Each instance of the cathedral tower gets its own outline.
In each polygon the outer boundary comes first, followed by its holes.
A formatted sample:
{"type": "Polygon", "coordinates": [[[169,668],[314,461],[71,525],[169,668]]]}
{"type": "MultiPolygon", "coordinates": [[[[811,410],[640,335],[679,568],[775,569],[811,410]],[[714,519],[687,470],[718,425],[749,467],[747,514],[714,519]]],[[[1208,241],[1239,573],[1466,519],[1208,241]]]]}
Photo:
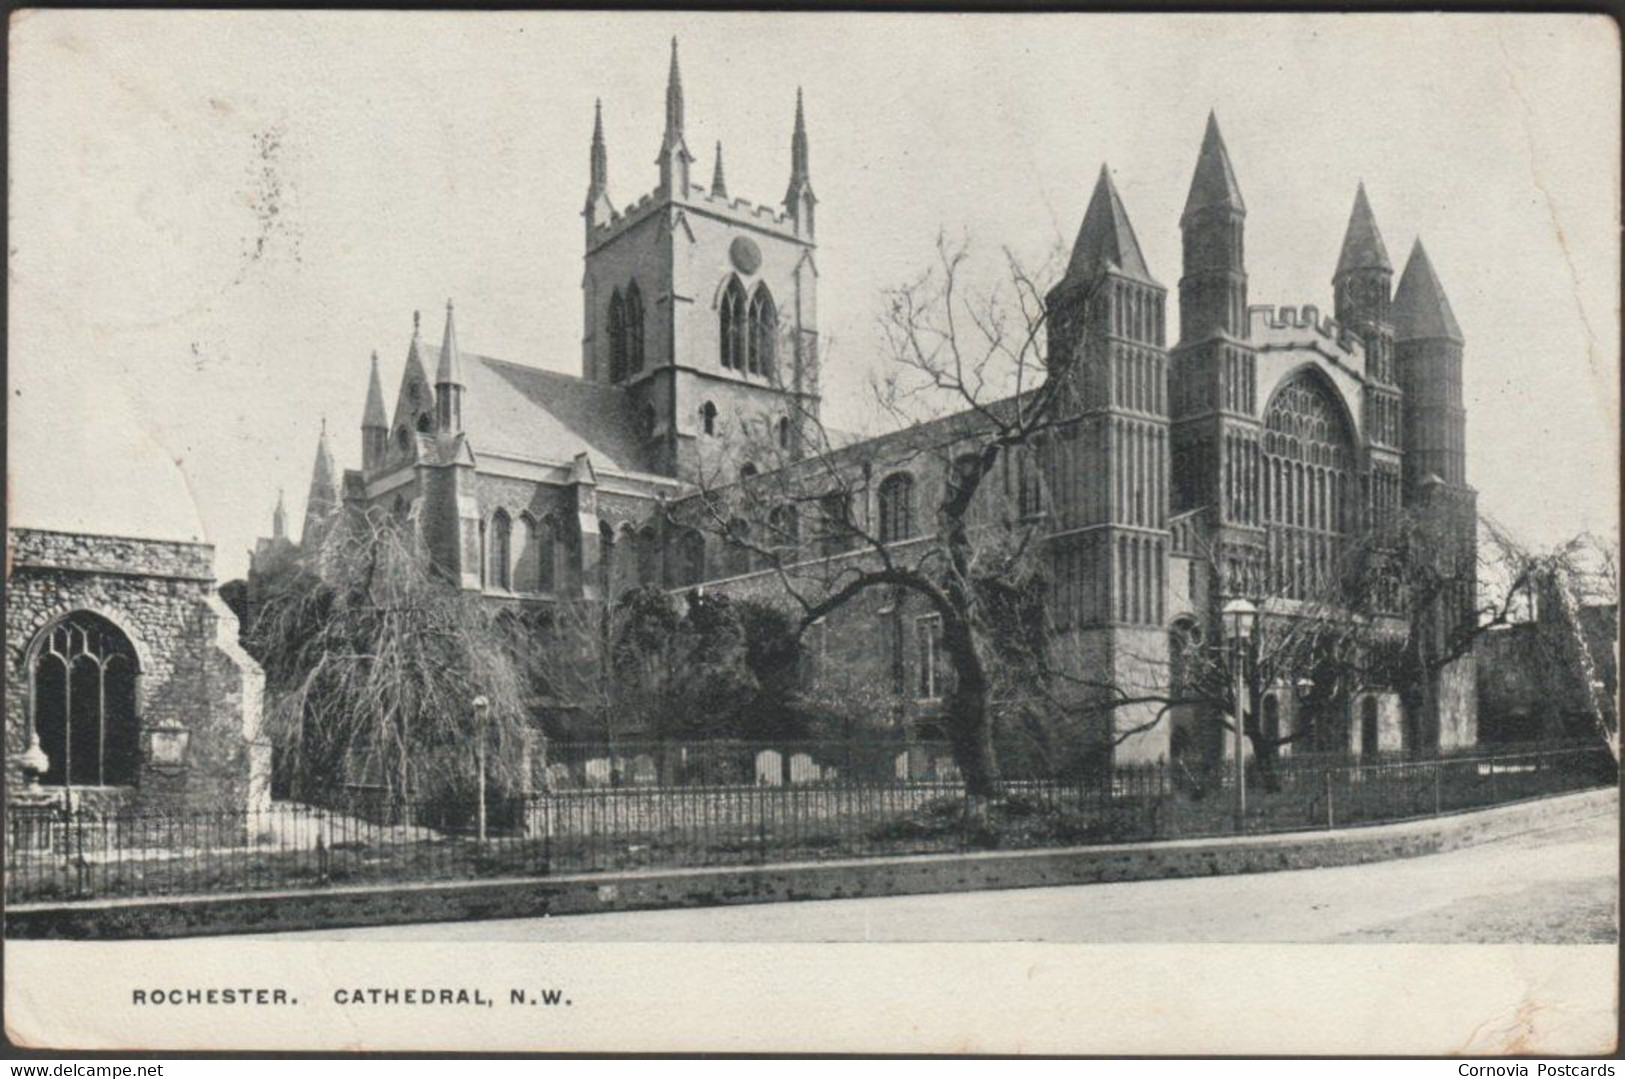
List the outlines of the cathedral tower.
{"type": "Polygon", "coordinates": [[[665,101],[665,119],[655,189],[618,212],[607,196],[607,157],[601,114],[595,117],[587,200],[583,340],[583,378],[626,386],[648,469],[694,482],[728,483],[745,467],[769,468],[781,454],[795,453],[803,423],[818,416],[816,278],[806,122],[799,91],[791,143],[791,175],[783,208],[765,207],[731,195],[725,186],[720,145],[709,189],[697,180],[687,145],[685,94],[674,40],[665,101]]]}
{"type": "Polygon", "coordinates": [[[1260,433],[1256,353],[1250,342],[1244,245],[1245,207],[1215,115],[1210,114],[1181,220],[1183,273],[1180,282],[1180,341],[1173,351],[1171,378],[1173,513],[1204,509],[1223,579],[1214,595],[1249,591],[1263,562],[1258,475],[1260,433]]]}
{"type": "MultiPolygon", "coordinates": [[[[1463,335],[1420,238],[1416,241],[1393,299],[1398,374],[1404,397],[1404,498],[1424,527],[1451,585],[1440,599],[1434,620],[1434,644],[1441,647],[1476,617],[1476,492],[1467,484],[1465,464],[1465,412],[1463,400],[1463,335]]],[[[1417,721],[1409,736],[1424,748],[1472,744],[1477,739],[1473,660],[1470,653],[1440,671],[1423,706],[1408,709],[1417,721]]]]}
{"type": "Polygon", "coordinates": [[[1370,523],[1380,529],[1392,523],[1401,503],[1402,405],[1396,370],[1394,336],[1390,300],[1392,268],[1364,187],[1359,184],[1333,281],[1336,319],[1362,339],[1365,357],[1365,380],[1362,403],[1364,428],[1369,454],[1369,487],[1366,506],[1370,523]]]}
{"type": "MultiPolygon", "coordinates": [[[[1075,242],[1065,276],[1048,297],[1051,376],[1070,380],[1069,401],[1050,464],[1060,536],[1052,541],[1053,574],[1061,584],[1057,622],[1070,628],[1078,646],[1064,649],[1062,662],[1080,662],[1079,676],[1149,690],[1163,677],[1167,647],[1164,620],[1169,547],[1168,516],[1169,439],[1165,337],[1166,290],[1150,275],[1118,191],[1103,166],[1075,242]]],[[[1154,760],[1167,754],[1167,726],[1149,723],[1147,731],[1116,747],[1117,760],[1154,760]]],[[[1116,731],[1143,725],[1151,716],[1123,708],[1108,711],[1116,731]]]]}

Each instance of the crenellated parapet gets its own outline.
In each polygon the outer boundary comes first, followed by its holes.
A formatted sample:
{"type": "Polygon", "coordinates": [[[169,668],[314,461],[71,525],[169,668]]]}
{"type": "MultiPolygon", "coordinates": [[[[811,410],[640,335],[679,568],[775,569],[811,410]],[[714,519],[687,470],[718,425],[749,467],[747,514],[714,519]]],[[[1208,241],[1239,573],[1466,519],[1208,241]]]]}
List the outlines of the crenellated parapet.
{"type": "Polygon", "coordinates": [[[1362,376],[1365,372],[1365,347],[1359,335],[1329,315],[1323,315],[1318,306],[1311,304],[1300,306],[1253,305],[1248,310],[1250,335],[1255,346],[1261,349],[1302,348],[1310,349],[1362,376]]]}
{"type": "Polygon", "coordinates": [[[755,203],[748,199],[731,197],[724,193],[714,194],[702,188],[692,187],[686,196],[657,191],[646,193],[623,210],[611,212],[609,220],[597,223],[590,229],[588,245],[590,250],[608,243],[666,207],[689,208],[717,216],[729,221],[792,239],[798,239],[795,217],[781,208],[755,203]]]}

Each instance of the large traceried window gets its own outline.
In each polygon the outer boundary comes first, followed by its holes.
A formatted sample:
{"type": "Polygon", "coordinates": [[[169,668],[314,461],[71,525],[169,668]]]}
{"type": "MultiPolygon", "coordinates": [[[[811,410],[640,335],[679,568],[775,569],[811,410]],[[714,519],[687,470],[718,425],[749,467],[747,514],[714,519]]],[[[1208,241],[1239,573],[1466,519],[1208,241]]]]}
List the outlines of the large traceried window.
{"type": "Polygon", "coordinates": [[[1353,440],[1341,407],[1319,376],[1307,371],[1287,381],[1272,397],[1266,412],[1261,482],[1265,523],[1268,533],[1268,567],[1270,591],[1289,598],[1308,599],[1320,595],[1329,584],[1357,515],[1358,485],[1356,481],[1353,440]]]}
{"type": "Polygon", "coordinates": [[[777,335],[777,317],[775,304],[765,284],[759,284],[751,298],[748,319],[749,324],[748,347],[748,373],[758,375],[769,376],[773,373],[777,335]]]}
{"type": "Polygon", "coordinates": [[[612,382],[622,381],[627,376],[628,358],[628,324],[625,298],[618,288],[613,294],[608,307],[607,324],[609,347],[609,375],[612,382]]]}
{"type": "Polygon", "coordinates": [[[720,362],[724,369],[744,371],[746,367],[748,346],[747,297],[744,289],[737,278],[730,278],[722,297],[719,307],[720,362]]]}
{"type": "Polygon", "coordinates": [[[879,524],[880,540],[886,544],[911,538],[915,531],[914,516],[914,484],[912,476],[904,471],[887,476],[880,485],[878,494],[879,504],[879,524]]]}
{"type": "Polygon", "coordinates": [[[134,782],[140,760],[136,690],[139,671],[136,654],[130,640],[106,618],[83,610],[64,617],[39,636],[30,670],[31,721],[49,765],[41,781],[51,785],[122,785],[134,782]]]}
{"type": "Polygon", "coordinates": [[[644,350],[644,305],[637,284],[633,282],[628,285],[624,300],[626,374],[635,375],[643,370],[645,361],[644,350]]]}

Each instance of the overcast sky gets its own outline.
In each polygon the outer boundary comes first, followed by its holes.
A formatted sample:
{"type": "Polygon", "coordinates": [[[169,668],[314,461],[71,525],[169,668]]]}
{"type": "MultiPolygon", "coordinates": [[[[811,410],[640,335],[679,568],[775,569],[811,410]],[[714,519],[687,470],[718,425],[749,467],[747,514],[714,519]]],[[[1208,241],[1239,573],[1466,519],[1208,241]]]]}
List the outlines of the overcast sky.
{"type": "Polygon", "coordinates": [[[1421,233],[1467,338],[1468,473],[1486,512],[1538,543],[1588,528],[1612,531],[1617,516],[1619,52],[1605,17],[877,15],[235,13],[38,11],[14,18],[11,47],[11,380],[86,377],[129,397],[153,439],[179,461],[226,578],[243,573],[252,538],[267,531],[279,485],[299,521],[322,415],[328,416],[341,466],[357,465],[368,353],[378,349],[391,402],[417,307],[437,345],[445,299],[456,298],[460,343],[469,350],[578,374],[583,201],[594,97],[603,97],[612,197],[622,206],[654,187],[670,36],[680,36],[689,144],[708,183],[714,140],[724,141],[730,193],[771,204],[784,196],[795,88],[804,86],[819,218],[820,326],[833,348],[825,379],[832,425],[861,426],[864,384],[879,358],[878,292],[927,267],[940,228],[1032,257],[1075,233],[1101,162],[1109,163],[1154,275],[1178,289],[1179,216],[1209,108],[1216,109],[1246,203],[1251,302],[1332,307],[1330,279],[1358,180],[1364,180],[1397,273],[1421,233]]]}

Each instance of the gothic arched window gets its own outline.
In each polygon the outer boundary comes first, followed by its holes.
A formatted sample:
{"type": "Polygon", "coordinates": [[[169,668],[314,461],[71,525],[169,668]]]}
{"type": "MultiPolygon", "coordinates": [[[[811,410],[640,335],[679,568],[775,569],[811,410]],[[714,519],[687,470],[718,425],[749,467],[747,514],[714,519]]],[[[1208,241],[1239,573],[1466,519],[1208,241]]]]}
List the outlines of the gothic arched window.
{"type": "Polygon", "coordinates": [[[400,452],[404,453],[409,450],[411,436],[408,428],[404,424],[396,429],[395,439],[397,448],[400,452]]]}
{"type": "Polygon", "coordinates": [[[790,503],[774,507],[769,516],[770,542],[791,557],[800,543],[799,513],[796,507],[790,503]]]}
{"type": "Polygon", "coordinates": [[[1343,548],[1355,508],[1347,504],[1347,491],[1357,489],[1353,480],[1354,455],[1353,440],[1339,403],[1321,377],[1308,370],[1290,379],[1275,392],[1266,409],[1260,482],[1270,494],[1262,503],[1268,538],[1269,589],[1294,599],[1313,599],[1328,581],[1343,548]]]}
{"type": "Polygon", "coordinates": [[[538,590],[539,525],[529,512],[521,513],[520,545],[513,576],[516,591],[530,592],[538,590]]]}
{"type": "Polygon", "coordinates": [[[705,536],[697,530],[690,528],[681,533],[676,544],[677,556],[675,563],[671,568],[671,584],[676,587],[696,584],[705,579],[705,536]]]}
{"type": "Polygon", "coordinates": [[[430,433],[432,429],[432,418],[426,413],[418,416],[416,424],[417,430],[421,433],[430,433]]]}
{"type": "Polygon", "coordinates": [[[609,373],[611,382],[619,382],[627,375],[628,346],[627,317],[626,302],[618,288],[613,294],[608,307],[607,326],[609,342],[609,373]]]}
{"type": "Polygon", "coordinates": [[[703,433],[708,436],[716,434],[716,422],[718,411],[716,406],[713,402],[707,401],[700,408],[703,433]]]}
{"type": "Polygon", "coordinates": [[[49,763],[41,782],[54,785],[122,785],[134,782],[140,760],[136,691],[139,668],[133,645],[117,627],[99,615],[82,611],[64,617],[44,631],[36,641],[31,669],[30,697],[33,727],[49,763]]]}
{"type": "Polygon", "coordinates": [[[719,308],[720,359],[723,369],[744,370],[746,362],[747,344],[747,299],[744,288],[736,278],[730,278],[723,294],[719,308]]]}
{"type": "Polygon", "coordinates": [[[888,475],[879,486],[879,533],[882,542],[889,543],[911,538],[914,533],[913,477],[905,471],[888,475]]]}
{"type": "Polygon", "coordinates": [[[767,376],[773,372],[777,334],[777,321],[776,308],[766,284],[759,284],[750,301],[748,319],[749,323],[748,366],[749,373],[767,376]]]}
{"type": "Polygon", "coordinates": [[[854,537],[852,518],[852,505],[850,495],[844,491],[832,491],[819,498],[819,542],[824,554],[838,553],[848,549],[854,537]]]}
{"type": "Polygon", "coordinates": [[[539,522],[537,530],[537,590],[543,592],[552,592],[556,589],[559,576],[557,565],[558,552],[562,546],[557,542],[556,523],[552,517],[545,517],[539,522]]]}
{"type": "Polygon", "coordinates": [[[790,449],[791,433],[790,423],[788,417],[780,417],[777,423],[777,434],[778,444],[780,449],[790,449]]]}
{"type": "Polygon", "coordinates": [[[636,283],[632,282],[628,285],[624,302],[626,369],[627,374],[636,374],[642,371],[644,366],[644,309],[641,293],[636,283]]]}
{"type": "Polygon", "coordinates": [[[512,581],[511,570],[511,520],[504,510],[498,509],[492,518],[490,532],[490,583],[501,590],[511,590],[512,581]]]}

